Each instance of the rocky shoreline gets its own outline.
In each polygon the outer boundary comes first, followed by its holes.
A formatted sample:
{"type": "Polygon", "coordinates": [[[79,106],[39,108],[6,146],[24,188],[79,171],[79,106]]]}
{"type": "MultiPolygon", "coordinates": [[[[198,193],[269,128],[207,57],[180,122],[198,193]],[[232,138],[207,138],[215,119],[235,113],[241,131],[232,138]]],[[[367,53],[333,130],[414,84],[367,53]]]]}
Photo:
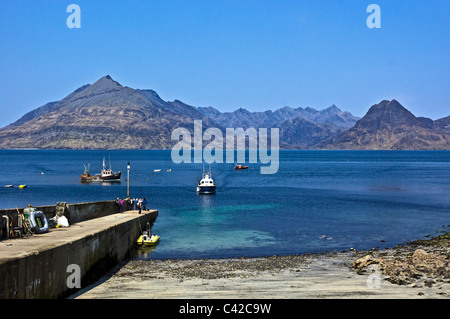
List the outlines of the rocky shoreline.
{"type": "Polygon", "coordinates": [[[389,249],[362,251],[351,250],[343,252],[265,257],[255,258],[180,260],[133,260],[120,266],[102,280],[102,284],[83,290],[75,298],[169,298],[188,298],[192,299],[211,298],[284,298],[288,299],[303,298],[450,298],[450,232],[431,239],[415,241],[389,249]],[[375,286],[371,286],[371,277],[379,279],[375,286]]]}
{"type": "Polygon", "coordinates": [[[448,289],[450,285],[450,232],[431,239],[414,241],[404,245],[391,249],[379,251],[374,250],[357,259],[352,263],[352,267],[356,270],[358,274],[363,274],[375,269],[383,274],[386,280],[392,283],[400,285],[411,285],[416,288],[431,287],[434,285],[447,285],[447,291],[442,292],[443,295],[449,295],[448,289]]]}

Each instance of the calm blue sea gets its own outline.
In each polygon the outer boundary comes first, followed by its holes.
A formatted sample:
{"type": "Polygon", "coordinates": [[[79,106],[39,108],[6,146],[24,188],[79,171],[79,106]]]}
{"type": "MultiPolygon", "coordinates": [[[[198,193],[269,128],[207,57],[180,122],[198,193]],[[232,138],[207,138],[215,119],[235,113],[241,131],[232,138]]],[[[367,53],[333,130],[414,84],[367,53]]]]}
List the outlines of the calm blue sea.
{"type": "Polygon", "coordinates": [[[363,249],[390,247],[448,230],[450,222],[450,151],[280,151],[280,164],[278,173],[273,175],[260,175],[259,164],[251,164],[247,171],[237,171],[233,169],[234,164],[212,164],[211,169],[218,186],[216,195],[196,195],[196,184],[202,173],[202,164],[173,164],[169,151],[124,151],[2,150],[0,157],[0,208],[23,207],[27,205],[53,205],[60,200],[70,203],[113,199],[127,196],[126,165],[130,162],[130,192],[132,197],[146,197],[152,209],[159,209],[159,216],[152,231],[161,236],[161,242],[154,248],[138,251],[135,258],[210,258],[296,254],[346,250],[350,248],[363,249]],[[122,183],[109,185],[79,183],[79,176],[89,162],[92,174],[100,171],[103,157],[111,161],[112,168],[123,172],[122,183]],[[2,187],[8,184],[28,184],[28,189],[2,187]],[[162,169],[157,174],[153,169],[162,169]]]}

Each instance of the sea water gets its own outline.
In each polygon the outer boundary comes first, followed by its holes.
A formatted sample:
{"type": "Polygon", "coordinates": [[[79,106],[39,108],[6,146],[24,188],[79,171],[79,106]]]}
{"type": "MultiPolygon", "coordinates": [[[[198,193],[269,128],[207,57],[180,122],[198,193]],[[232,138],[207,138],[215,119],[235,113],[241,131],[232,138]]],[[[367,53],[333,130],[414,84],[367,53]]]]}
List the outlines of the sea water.
{"type": "Polygon", "coordinates": [[[234,163],[212,164],[211,170],[218,186],[215,195],[197,195],[196,186],[204,170],[209,170],[209,165],[191,163],[173,164],[169,151],[99,151],[39,150],[2,150],[0,154],[0,208],[20,208],[28,205],[54,205],[61,200],[70,203],[126,198],[127,192],[127,163],[130,162],[129,183],[131,197],[146,197],[150,209],[158,209],[159,215],[151,230],[162,237],[157,247],[138,249],[134,258],[148,259],[169,258],[227,258],[245,256],[256,257],[261,256],[312,253],[357,249],[384,248],[447,231],[450,224],[450,151],[280,151],[279,171],[272,175],[260,175],[260,164],[249,164],[248,170],[234,170],[234,163]],[[103,159],[116,171],[122,171],[122,182],[107,184],[97,183],[81,184],[79,177],[89,163],[91,175],[100,172],[103,159]],[[26,184],[28,188],[18,189],[19,184],[26,184]],[[4,188],[11,183],[15,188],[4,188]]]}

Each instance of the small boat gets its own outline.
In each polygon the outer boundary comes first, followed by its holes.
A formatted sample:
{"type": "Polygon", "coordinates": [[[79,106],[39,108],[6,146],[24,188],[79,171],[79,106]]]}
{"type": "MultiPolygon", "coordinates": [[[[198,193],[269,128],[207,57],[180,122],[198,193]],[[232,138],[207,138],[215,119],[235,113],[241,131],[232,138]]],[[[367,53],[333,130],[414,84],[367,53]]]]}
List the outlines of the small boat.
{"type": "Polygon", "coordinates": [[[84,165],[85,171],[84,169],[84,173],[80,176],[80,180],[82,183],[91,182],[92,182],[95,177],[91,175],[90,175],[89,171],[90,165],[89,163],[88,166],[84,165]]]}
{"type": "Polygon", "coordinates": [[[197,188],[197,193],[200,194],[215,194],[216,190],[216,185],[211,173],[212,172],[207,172],[209,173],[204,173],[202,174],[202,178],[199,182],[197,188]]]}
{"type": "Polygon", "coordinates": [[[142,235],[138,238],[137,243],[140,246],[153,246],[157,244],[158,244],[160,237],[159,235],[155,235],[151,234],[150,237],[147,233],[147,231],[144,231],[142,235]]]}
{"type": "Polygon", "coordinates": [[[45,233],[49,231],[49,227],[47,219],[45,215],[42,211],[37,211],[33,210],[29,212],[29,218],[30,226],[33,232],[39,234],[45,233]]]}
{"type": "Polygon", "coordinates": [[[154,169],[154,172],[160,172],[162,170],[160,169],[154,169]]]}
{"type": "Polygon", "coordinates": [[[5,185],[6,188],[12,188],[15,186],[11,185],[5,185]]]}
{"type": "Polygon", "coordinates": [[[21,185],[19,185],[19,189],[27,188],[27,185],[25,184],[21,185]]]}
{"type": "Polygon", "coordinates": [[[96,179],[100,179],[102,181],[120,181],[121,174],[120,170],[119,172],[113,172],[113,170],[109,167],[111,167],[111,163],[108,168],[105,163],[105,159],[103,157],[103,166],[102,170],[100,174],[96,174],[96,179]]]}
{"type": "Polygon", "coordinates": [[[90,166],[88,163],[88,167],[84,166],[86,168],[85,169],[84,173],[80,176],[80,180],[82,183],[97,182],[120,182],[121,174],[121,172],[115,172],[111,169],[109,164],[109,168],[105,163],[105,158],[103,158],[103,164],[102,168],[101,173],[96,174],[95,176],[90,175],[89,170],[90,166]]]}
{"type": "Polygon", "coordinates": [[[143,231],[143,233],[137,240],[137,245],[142,246],[153,246],[159,243],[160,237],[159,235],[153,235],[151,232],[151,228],[149,223],[147,223],[147,230],[143,231]]]}
{"type": "Polygon", "coordinates": [[[235,168],[235,170],[248,169],[248,166],[244,166],[235,164],[234,170],[235,168]]]}

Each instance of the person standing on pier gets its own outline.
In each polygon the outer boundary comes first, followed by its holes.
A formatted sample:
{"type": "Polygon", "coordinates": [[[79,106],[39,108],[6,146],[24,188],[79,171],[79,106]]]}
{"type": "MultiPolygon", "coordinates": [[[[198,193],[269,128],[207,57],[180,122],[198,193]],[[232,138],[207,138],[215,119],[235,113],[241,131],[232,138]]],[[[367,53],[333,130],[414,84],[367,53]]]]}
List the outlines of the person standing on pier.
{"type": "Polygon", "coordinates": [[[141,214],[142,206],[143,206],[143,202],[142,198],[139,198],[137,205],[139,210],[139,214],[141,214]]]}
{"type": "Polygon", "coordinates": [[[117,213],[121,212],[120,211],[120,200],[118,196],[115,201],[115,204],[117,209],[117,213]]]}
{"type": "Polygon", "coordinates": [[[143,206],[143,210],[146,211],[147,209],[147,203],[146,198],[143,198],[143,203],[142,201],[143,206]]]}
{"type": "Polygon", "coordinates": [[[128,209],[132,209],[130,208],[134,207],[134,199],[132,198],[128,198],[128,209]]]}

